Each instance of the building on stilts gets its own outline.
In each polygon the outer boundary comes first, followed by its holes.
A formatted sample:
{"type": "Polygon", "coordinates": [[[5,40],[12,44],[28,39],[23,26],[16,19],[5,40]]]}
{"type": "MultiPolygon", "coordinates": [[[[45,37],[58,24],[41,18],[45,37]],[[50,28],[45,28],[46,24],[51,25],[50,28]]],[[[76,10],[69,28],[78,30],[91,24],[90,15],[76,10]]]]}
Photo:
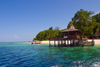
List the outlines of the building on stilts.
{"type": "Polygon", "coordinates": [[[64,30],[60,32],[64,34],[64,36],[62,37],[51,37],[49,38],[49,46],[52,47],[50,46],[59,47],[69,47],[80,46],[84,47],[85,45],[88,46],[93,46],[94,44],[94,39],[91,39],[93,40],[88,42],[87,36],[84,36],[82,31],[81,31],[77,29],[75,29],[75,28],[72,24],[70,28],[71,29],[64,30]],[[54,41],[54,45],[51,45],[50,41],[51,42],[52,41],[54,41]],[[56,43],[57,43],[57,44],[56,45],[56,43]]]}

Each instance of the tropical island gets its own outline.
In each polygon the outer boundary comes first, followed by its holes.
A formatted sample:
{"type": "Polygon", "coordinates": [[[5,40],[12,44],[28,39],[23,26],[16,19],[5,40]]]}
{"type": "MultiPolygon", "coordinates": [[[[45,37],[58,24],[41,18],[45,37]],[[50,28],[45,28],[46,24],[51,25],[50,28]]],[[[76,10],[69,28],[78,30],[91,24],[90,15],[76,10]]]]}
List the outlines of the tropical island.
{"type": "Polygon", "coordinates": [[[0,0],[0,31],[1,29],[0,36],[0,67],[100,67],[100,6],[100,0],[71,0],[73,1],[67,0],[9,0],[0,0]]]}
{"type": "MultiPolygon", "coordinates": [[[[79,30],[84,32],[84,35],[91,39],[96,32],[99,31],[100,31],[100,13],[95,15],[92,15],[95,13],[91,11],[86,11],[82,9],[78,10],[80,11],[77,11],[72,19],[72,21],[70,21],[67,27],[67,28],[60,30],[59,31],[59,27],[56,27],[54,30],[53,27],[50,27],[49,29],[42,31],[37,34],[35,38],[32,39],[34,40],[38,40],[42,41],[45,40],[49,40],[50,37],[63,37],[64,34],[59,32],[67,29],[69,29],[72,24],[76,27],[75,28],[79,29],[79,30]]],[[[100,38],[99,35],[98,38],[100,38]]]]}

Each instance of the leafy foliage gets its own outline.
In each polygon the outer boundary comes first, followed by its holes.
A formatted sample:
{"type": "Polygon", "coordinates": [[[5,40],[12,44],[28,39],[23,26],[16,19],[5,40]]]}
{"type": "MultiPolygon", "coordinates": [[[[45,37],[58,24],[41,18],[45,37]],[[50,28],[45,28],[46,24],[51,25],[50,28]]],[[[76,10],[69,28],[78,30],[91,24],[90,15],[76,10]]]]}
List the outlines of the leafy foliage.
{"type": "Polygon", "coordinates": [[[75,28],[80,30],[84,32],[84,36],[85,35],[89,37],[92,36],[95,32],[95,31],[97,24],[97,23],[94,17],[91,17],[91,15],[95,12],[87,11],[86,11],[82,9],[79,10],[81,11],[77,11],[72,19],[72,20],[73,21],[69,22],[68,27],[69,29],[69,27],[73,22],[73,24],[75,27],[75,28]]]}
{"type": "Polygon", "coordinates": [[[33,40],[39,40],[37,38],[33,38],[33,40]]]}
{"type": "MultiPolygon", "coordinates": [[[[100,30],[100,13],[93,16],[90,16],[95,12],[87,11],[86,11],[82,9],[79,10],[81,11],[77,11],[72,19],[72,21],[70,21],[67,27],[67,29],[71,27],[70,26],[73,24],[75,27],[75,28],[80,30],[84,32],[84,36],[85,35],[89,37],[93,36],[94,33],[98,30],[100,30]]],[[[51,37],[55,37],[60,36],[58,37],[63,37],[63,33],[60,33],[59,27],[56,27],[54,30],[51,26],[48,30],[45,30],[40,32],[35,36],[37,37],[32,40],[47,40],[51,37]]],[[[65,30],[64,28],[63,30],[65,30]]]]}
{"type": "Polygon", "coordinates": [[[100,23],[100,13],[93,16],[94,18],[95,16],[96,22],[100,23]]]}
{"type": "Polygon", "coordinates": [[[97,14],[93,16],[96,20],[97,24],[94,30],[95,33],[97,30],[100,30],[100,13],[98,14],[97,14]]]}
{"type": "Polygon", "coordinates": [[[62,37],[63,35],[63,33],[60,33],[59,27],[56,27],[54,30],[51,26],[48,30],[45,30],[40,32],[35,36],[37,37],[32,40],[41,40],[39,41],[44,40],[49,40],[50,37],[58,37],[56,36],[62,37]]]}

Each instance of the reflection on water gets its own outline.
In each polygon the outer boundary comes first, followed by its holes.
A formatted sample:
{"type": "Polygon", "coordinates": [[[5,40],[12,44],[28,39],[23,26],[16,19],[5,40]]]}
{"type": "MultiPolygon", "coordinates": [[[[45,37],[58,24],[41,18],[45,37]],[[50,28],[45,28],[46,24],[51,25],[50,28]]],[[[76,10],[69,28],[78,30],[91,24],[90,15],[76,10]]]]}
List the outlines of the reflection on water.
{"type": "Polygon", "coordinates": [[[18,67],[23,66],[29,66],[44,67],[67,67],[65,66],[70,67],[91,67],[89,66],[93,67],[97,67],[100,66],[100,46],[93,46],[77,47],[48,47],[48,45],[35,45],[27,43],[21,43],[23,42],[19,43],[10,42],[8,43],[0,43],[0,67],[3,66],[3,67],[8,66],[18,67]]]}

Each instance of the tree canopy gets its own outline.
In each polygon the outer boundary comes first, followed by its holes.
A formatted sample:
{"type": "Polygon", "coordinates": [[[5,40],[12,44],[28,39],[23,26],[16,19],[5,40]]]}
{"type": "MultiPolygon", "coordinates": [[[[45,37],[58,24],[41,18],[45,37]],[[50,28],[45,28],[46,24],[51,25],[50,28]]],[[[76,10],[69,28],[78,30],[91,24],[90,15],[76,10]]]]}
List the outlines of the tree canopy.
{"type": "Polygon", "coordinates": [[[100,13],[98,14],[97,14],[93,16],[96,20],[97,24],[95,27],[94,32],[97,32],[95,31],[100,30],[100,13]]]}
{"type": "Polygon", "coordinates": [[[60,33],[59,27],[56,27],[54,30],[51,26],[49,29],[39,32],[36,36],[37,37],[32,40],[41,40],[39,41],[44,40],[49,40],[50,37],[58,37],[56,36],[62,37],[63,35],[63,33],[60,33]]]}
{"type": "Polygon", "coordinates": [[[100,23],[100,13],[98,14],[97,14],[93,16],[96,20],[97,23],[100,23]]]}
{"type": "Polygon", "coordinates": [[[94,33],[94,29],[97,25],[97,23],[94,17],[90,16],[95,13],[91,11],[86,11],[82,9],[79,10],[81,11],[77,11],[72,19],[71,23],[70,21],[67,28],[69,28],[69,27],[73,22],[73,24],[75,27],[75,28],[80,30],[84,32],[84,36],[85,35],[89,37],[93,35],[94,33]]]}
{"type": "MultiPolygon", "coordinates": [[[[70,21],[67,27],[68,28],[62,29],[64,30],[70,28],[70,27],[72,24],[76,27],[75,28],[80,30],[84,32],[84,36],[85,35],[89,37],[93,36],[94,33],[98,30],[100,30],[100,13],[93,16],[90,16],[95,13],[91,11],[86,11],[82,9],[78,10],[80,11],[77,11],[72,19],[72,21],[70,21]]],[[[37,37],[32,40],[47,40],[51,37],[55,37],[60,36],[58,37],[63,37],[63,33],[60,33],[61,30],[59,30],[59,27],[56,27],[54,30],[53,27],[51,27],[48,29],[40,32],[35,36],[37,37]]]]}

